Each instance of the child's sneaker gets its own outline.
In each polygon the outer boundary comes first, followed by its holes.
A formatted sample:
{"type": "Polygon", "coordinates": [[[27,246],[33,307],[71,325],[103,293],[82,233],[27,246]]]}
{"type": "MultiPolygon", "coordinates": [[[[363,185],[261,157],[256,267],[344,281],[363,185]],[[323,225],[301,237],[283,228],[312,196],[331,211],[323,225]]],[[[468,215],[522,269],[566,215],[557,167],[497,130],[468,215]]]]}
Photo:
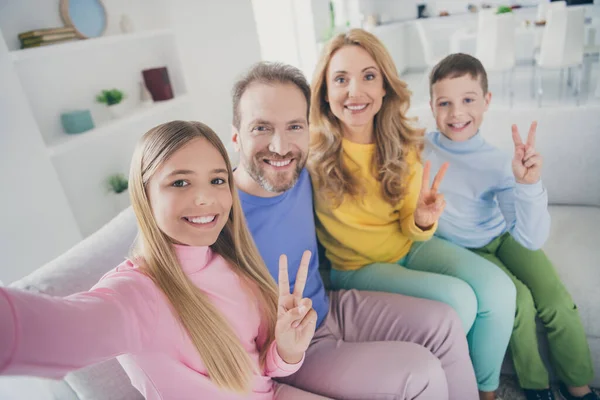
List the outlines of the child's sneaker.
{"type": "Polygon", "coordinates": [[[571,395],[568,389],[564,383],[560,382],[559,387],[559,392],[561,396],[564,400],[600,400],[600,397],[593,392],[593,391],[589,393],[582,397],[578,397],[571,395]]]}
{"type": "Polygon", "coordinates": [[[542,389],[538,390],[528,389],[524,389],[524,393],[527,400],[555,400],[553,393],[550,389],[542,389]]]}

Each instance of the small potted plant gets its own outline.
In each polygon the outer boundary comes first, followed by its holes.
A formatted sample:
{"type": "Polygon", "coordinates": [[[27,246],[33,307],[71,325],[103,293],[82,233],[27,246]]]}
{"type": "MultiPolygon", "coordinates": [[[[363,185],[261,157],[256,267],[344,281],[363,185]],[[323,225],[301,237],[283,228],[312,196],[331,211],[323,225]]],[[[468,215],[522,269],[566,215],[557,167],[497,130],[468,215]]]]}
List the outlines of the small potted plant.
{"type": "Polygon", "coordinates": [[[100,103],[106,104],[113,117],[117,118],[124,115],[123,100],[125,96],[123,92],[117,89],[113,89],[109,90],[102,90],[102,92],[96,96],[96,101],[100,103]]]}
{"type": "Polygon", "coordinates": [[[512,13],[512,8],[508,6],[499,6],[497,9],[496,14],[499,14],[512,13]]]}
{"type": "Polygon", "coordinates": [[[111,192],[114,199],[115,207],[116,211],[119,212],[129,206],[128,183],[128,179],[122,173],[112,174],[114,175],[109,176],[108,181],[109,191],[111,192]]]}

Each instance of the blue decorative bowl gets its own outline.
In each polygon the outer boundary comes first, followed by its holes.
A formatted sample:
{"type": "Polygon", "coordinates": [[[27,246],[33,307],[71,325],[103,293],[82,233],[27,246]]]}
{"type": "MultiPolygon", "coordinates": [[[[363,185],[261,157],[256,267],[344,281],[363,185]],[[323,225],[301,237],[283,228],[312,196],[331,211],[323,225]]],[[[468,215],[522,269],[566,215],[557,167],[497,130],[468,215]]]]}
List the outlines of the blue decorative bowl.
{"type": "Polygon", "coordinates": [[[90,130],[94,128],[94,123],[91,114],[89,110],[78,110],[70,112],[61,114],[61,120],[64,131],[69,134],[76,134],[84,132],[90,130]]]}

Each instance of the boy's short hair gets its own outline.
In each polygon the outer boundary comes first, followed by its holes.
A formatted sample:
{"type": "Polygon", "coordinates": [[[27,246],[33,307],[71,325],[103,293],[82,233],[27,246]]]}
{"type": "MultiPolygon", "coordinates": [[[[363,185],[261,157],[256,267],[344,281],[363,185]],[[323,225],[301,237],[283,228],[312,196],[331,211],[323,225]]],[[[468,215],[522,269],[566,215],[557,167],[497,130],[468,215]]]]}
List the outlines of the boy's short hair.
{"type": "Polygon", "coordinates": [[[449,79],[461,77],[468,74],[474,79],[479,79],[484,94],[488,93],[488,83],[487,74],[481,62],[476,58],[470,55],[462,53],[456,53],[447,56],[438,63],[433,69],[429,77],[429,83],[430,95],[431,95],[433,85],[437,82],[449,78],[449,79]]]}

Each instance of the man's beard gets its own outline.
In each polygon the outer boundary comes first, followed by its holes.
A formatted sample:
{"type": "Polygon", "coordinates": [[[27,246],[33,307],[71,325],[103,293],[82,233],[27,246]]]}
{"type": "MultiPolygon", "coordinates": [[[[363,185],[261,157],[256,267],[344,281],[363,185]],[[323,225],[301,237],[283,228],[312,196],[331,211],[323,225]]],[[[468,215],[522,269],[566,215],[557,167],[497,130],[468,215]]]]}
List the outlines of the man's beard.
{"type": "Polygon", "coordinates": [[[283,156],[268,152],[257,153],[253,158],[246,157],[242,152],[241,161],[245,169],[255,182],[256,182],[265,190],[272,193],[282,193],[294,187],[306,162],[306,157],[301,153],[289,153],[283,156]],[[288,178],[290,172],[278,172],[268,173],[264,170],[268,168],[263,160],[266,159],[273,161],[280,161],[292,159],[296,162],[296,166],[292,174],[291,178],[288,178]]]}

